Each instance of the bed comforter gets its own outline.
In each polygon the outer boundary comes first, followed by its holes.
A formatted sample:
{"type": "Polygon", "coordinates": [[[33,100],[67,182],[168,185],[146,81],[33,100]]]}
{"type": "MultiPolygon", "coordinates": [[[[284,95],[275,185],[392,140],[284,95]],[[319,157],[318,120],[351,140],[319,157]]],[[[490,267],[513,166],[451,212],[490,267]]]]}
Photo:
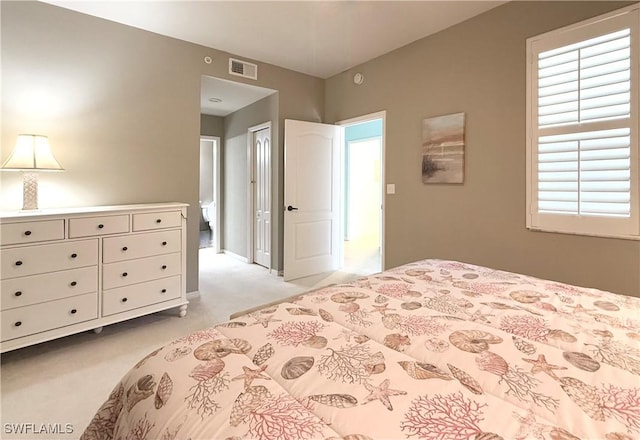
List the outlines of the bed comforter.
{"type": "Polygon", "coordinates": [[[261,309],[216,326],[176,339],[146,356],[117,384],[84,433],[81,439],[209,439],[422,439],[437,440],[460,439],[595,439],[622,440],[640,438],[640,299],[451,261],[425,260],[396,268],[349,284],[328,287],[261,309]]]}

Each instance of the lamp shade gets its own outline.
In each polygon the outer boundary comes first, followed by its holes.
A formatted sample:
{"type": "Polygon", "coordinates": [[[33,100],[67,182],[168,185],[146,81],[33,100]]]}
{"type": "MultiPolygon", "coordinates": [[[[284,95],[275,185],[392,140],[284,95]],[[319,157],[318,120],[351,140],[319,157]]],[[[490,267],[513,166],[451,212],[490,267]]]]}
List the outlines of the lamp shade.
{"type": "Polygon", "coordinates": [[[14,149],[8,159],[4,162],[0,168],[4,170],[27,171],[33,170],[50,171],[60,171],[64,170],[54,157],[51,151],[47,136],[25,134],[19,135],[14,149]]]}

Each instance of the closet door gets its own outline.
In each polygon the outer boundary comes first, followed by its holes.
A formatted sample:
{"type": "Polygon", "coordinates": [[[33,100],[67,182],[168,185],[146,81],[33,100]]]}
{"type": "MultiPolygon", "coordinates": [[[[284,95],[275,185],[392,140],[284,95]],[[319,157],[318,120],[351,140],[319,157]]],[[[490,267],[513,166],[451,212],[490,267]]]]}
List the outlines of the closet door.
{"type": "Polygon", "coordinates": [[[271,154],[271,128],[265,128],[255,132],[253,143],[255,163],[254,176],[255,185],[254,196],[254,261],[258,264],[270,268],[271,264],[271,154]]]}

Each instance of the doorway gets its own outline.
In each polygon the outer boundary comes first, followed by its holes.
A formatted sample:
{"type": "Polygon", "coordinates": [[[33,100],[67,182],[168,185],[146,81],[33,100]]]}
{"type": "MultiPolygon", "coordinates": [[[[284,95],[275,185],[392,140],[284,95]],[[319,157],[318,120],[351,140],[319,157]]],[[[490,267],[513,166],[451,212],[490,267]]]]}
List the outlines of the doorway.
{"type": "Polygon", "coordinates": [[[334,125],[285,119],[284,220],[284,275],[285,281],[331,271],[339,270],[357,275],[367,275],[379,272],[384,268],[384,200],[383,193],[385,149],[385,111],[339,122],[334,125]]]}
{"type": "Polygon", "coordinates": [[[214,248],[216,252],[220,252],[220,138],[211,136],[201,136],[200,141],[199,199],[200,205],[200,225],[199,229],[200,241],[199,248],[214,248]]]}
{"type": "Polygon", "coordinates": [[[342,183],[343,205],[342,226],[344,231],[342,245],[341,270],[360,275],[368,275],[379,272],[383,269],[383,210],[384,206],[383,187],[384,153],[384,112],[382,112],[338,123],[343,128],[342,183]]]}
{"type": "MultiPolygon", "coordinates": [[[[278,90],[202,75],[200,95],[201,113],[201,134],[218,136],[221,140],[217,157],[219,158],[219,194],[217,206],[220,217],[216,223],[217,227],[212,233],[214,240],[210,245],[217,245],[219,251],[245,262],[253,262],[253,254],[249,252],[248,242],[253,234],[252,200],[249,196],[252,187],[251,180],[250,154],[248,128],[263,121],[273,121],[272,137],[276,147],[271,144],[271,154],[277,154],[278,122],[278,90]]],[[[270,221],[274,235],[278,233],[277,225],[281,214],[271,211],[272,217],[270,221]]],[[[201,262],[213,253],[209,247],[200,253],[201,262]]],[[[272,196],[272,205],[280,202],[280,197],[277,193],[272,196]]],[[[270,244],[270,251],[276,252],[272,260],[277,260],[277,252],[270,244]]]]}

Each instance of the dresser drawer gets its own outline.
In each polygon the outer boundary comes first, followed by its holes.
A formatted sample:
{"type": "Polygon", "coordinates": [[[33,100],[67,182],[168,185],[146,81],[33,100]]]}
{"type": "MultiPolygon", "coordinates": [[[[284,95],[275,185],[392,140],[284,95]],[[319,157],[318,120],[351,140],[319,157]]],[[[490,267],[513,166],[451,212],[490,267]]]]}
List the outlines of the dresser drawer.
{"type": "Polygon", "coordinates": [[[54,272],[46,274],[15,278],[0,281],[0,311],[78,295],[98,291],[98,272],[97,265],[78,269],[54,272]]]}
{"type": "Polygon", "coordinates": [[[98,261],[98,239],[72,242],[64,242],[53,244],[26,246],[0,250],[0,279],[5,279],[32,275],[96,265],[98,261]]]}
{"type": "Polygon", "coordinates": [[[45,241],[58,240],[64,239],[64,219],[55,220],[0,224],[0,244],[5,245],[20,244],[45,241]]]}
{"type": "Polygon", "coordinates": [[[69,238],[75,238],[122,233],[129,232],[129,215],[114,215],[112,216],[86,217],[69,219],[69,238]]]}
{"type": "Polygon", "coordinates": [[[1,332],[0,339],[4,341],[82,322],[97,318],[98,304],[97,293],[91,293],[83,295],[9,310],[1,311],[1,322],[0,326],[1,332]]]}
{"type": "Polygon", "coordinates": [[[133,231],[140,231],[164,228],[177,227],[181,226],[181,211],[165,211],[163,212],[143,213],[137,214],[133,214],[133,231]]]}
{"type": "Polygon", "coordinates": [[[150,257],[134,260],[104,264],[103,269],[103,289],[109,289],[171,276],[181,274],[181,253],[173,253],[150,257]]]}
{"type": "Polygon", "coordinates": [[[103,316],[106,316],[161,302],[177,298],[181,295],[181,276],[171,277],[109,290],[103,291],[103,316]]]}
{"type": "Polygon", "coordinates": [[[106,238],[103,241],[103,262],[108,263],[145,257],[156,255],[176,252],[180,252],[181,248],[181,230],[172,230],[170,231],[165,231],[106,238]]]}

